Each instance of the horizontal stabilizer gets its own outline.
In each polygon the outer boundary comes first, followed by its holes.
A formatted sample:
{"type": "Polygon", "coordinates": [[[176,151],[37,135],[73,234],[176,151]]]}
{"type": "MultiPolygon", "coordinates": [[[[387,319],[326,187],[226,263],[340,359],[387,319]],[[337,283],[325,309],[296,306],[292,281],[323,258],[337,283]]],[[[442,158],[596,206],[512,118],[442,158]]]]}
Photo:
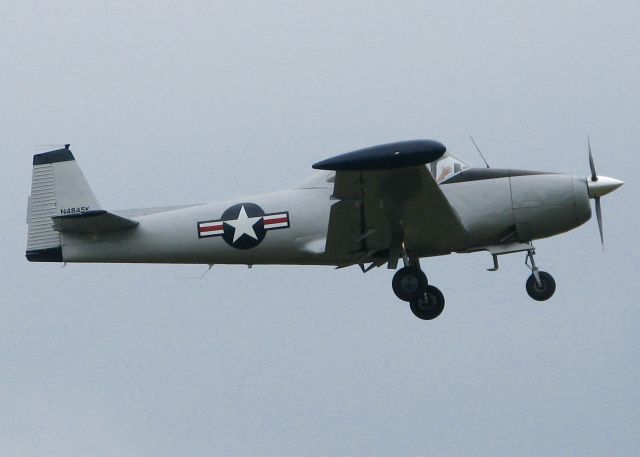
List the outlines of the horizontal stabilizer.
{"type": "Polygon", "coordinates": [[[127,229],[137,226],[139,222],[102,210],[89,211],[78,214],[51,217],[54,224],[54,229],[59,232],[76,233],[97,233],[115,231],[127,229]]]}

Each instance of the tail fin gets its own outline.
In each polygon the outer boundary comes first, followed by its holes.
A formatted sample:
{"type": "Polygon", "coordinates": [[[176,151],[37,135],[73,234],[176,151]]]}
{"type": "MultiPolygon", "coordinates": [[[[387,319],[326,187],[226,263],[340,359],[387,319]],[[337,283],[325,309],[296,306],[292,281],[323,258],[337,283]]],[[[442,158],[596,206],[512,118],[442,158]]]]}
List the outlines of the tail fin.
{"type": "Polygon", "coordinates": [[[33,170],[31,192],[29,199],[27,219],[28,227],[27,249],[26,256],[29,261],[38,262],[63,262],[60,232],[55,229],[52,218],[63,216],[78,216],[88,212],[104,213],[68,146],[57,150],[35,155],[33,159],[33,170]]]}

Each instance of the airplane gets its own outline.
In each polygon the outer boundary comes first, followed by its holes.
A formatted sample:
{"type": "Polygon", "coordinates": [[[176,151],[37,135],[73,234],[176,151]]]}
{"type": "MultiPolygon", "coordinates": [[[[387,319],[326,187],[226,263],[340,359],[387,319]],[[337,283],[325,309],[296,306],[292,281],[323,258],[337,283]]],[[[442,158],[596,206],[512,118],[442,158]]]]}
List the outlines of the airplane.
{"type": "Polygon", "coordinates": [[[412,140],[379,145],[338,155],[314,164],[315,174],[291,189],[213,203],[113,211],[106,211],[98,202],[69,147],[34,155],[27,221],[28,229],[26,258],[32,262],[71,262],[198,264],[283,265],[318,265],[342,268],[358,265],[364,274],[383,265],[394,271],[403,262],[393,277],[392,290],[399,299],[409,303],[414,316],[427,321],[440,316],[446,303],[442,292],[430,283],[419,262],[422,258],[458,253],[489,252],[494,262],[489,271],[499,270],[498,256],[525,252],[525,262],[532,273],[525,282],[528,296],[539,301],[550,299],[557,288],[553,277],[536,266],[533,241],[566,232],[583,224],[592,217],[590,199],[594,200],[600,236],[604,247],[600,198],[624,184],[618,179],[597,175],[589,142],[590,176],[512,169],[473,168],[446,149],[442,143],[432,140],[412,140]]]}

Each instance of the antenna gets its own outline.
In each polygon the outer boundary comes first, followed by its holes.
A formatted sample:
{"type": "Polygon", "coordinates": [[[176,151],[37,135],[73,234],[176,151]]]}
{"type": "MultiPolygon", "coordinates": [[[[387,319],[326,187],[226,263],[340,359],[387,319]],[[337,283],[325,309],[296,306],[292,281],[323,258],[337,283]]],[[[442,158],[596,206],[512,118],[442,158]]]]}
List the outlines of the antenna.
{"type": "Polygon", "coordinates": [[[487,168],[491,168],[490,167],[483,154],[480,149],[471,135],[469,137],[474,146],[480,155],[485,164],[487,168]]]}

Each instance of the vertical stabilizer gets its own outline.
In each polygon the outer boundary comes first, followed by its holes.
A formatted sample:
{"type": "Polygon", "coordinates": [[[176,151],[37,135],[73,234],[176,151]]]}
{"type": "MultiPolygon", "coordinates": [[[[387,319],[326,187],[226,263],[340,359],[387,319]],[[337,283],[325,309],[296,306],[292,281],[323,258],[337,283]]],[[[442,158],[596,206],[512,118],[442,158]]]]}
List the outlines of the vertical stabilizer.
{"type": "Polygon", "coordinates": [[[27,219],[28,227],[27,249],[26,256],[29,261],[40,262],[63,262],[60,234],[54,228],[52,217],[70,215],[77,215],[90,211],[102,210],[87,182],[73,155],[67,146],[63,149],[38,154],[33,157],[33,168],[31,194],[29,198],[27,219]]]}

